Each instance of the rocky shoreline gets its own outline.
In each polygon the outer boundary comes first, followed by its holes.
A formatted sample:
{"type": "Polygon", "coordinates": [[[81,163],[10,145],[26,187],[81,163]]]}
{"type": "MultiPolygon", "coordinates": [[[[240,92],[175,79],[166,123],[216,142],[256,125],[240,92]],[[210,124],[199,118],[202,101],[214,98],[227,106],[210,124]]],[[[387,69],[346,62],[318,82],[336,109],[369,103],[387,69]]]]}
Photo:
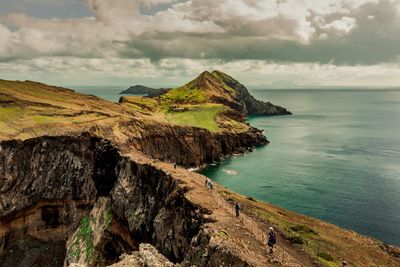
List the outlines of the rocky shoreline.
{"type": "MultiPolygon", "coordinates": [[[[106,266],[114,264],[125,266],[131,262],[135,266],[145,266],[151,263],[168,266],[322,266],[335,266],[344,260],[355,266],[398,266],[400,249],[317,220],[239,195],[217,184],[212,191],[203,185],[205,177],[187,169],[218,161],[231,154],[242,153],[257,146],[269,144],[261,131],[246,124],[244,119],[254,104],[246,104],[242,87],[220,72],[205,72],[194,80],[155,99],[131,98],[118,104],[39,83],[5,81],[0,89],[0,105],[6,112],[0,133],[0,175],[0,266],[106,266]],[[271,225],[278,231],[278,245],[273,255],[267,253],[265,232],[271,225]],[[232,206],[239,201],[244,211],[236,218],[232,206]],[[325,257],[325,265],[321,259],[321,248],[325,257]]],[[[268,107],[268,115],[289,114],[288,110],[263,103],[258,111],[268,107]]]]}

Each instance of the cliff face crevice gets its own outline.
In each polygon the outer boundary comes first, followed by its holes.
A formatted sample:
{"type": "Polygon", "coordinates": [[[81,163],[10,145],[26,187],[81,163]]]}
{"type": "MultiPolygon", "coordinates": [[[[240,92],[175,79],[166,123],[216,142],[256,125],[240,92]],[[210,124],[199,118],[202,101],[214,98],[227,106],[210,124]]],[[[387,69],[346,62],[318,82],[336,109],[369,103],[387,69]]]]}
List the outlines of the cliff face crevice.
{"type": "Polygon", "coordinates": [[[21,141],[9,141],[1,142],[0,147],[0,213],[3,217],[22,210],[35,204],[42,200],[61,200],[65,201],[72,200],[86,201],[88,203],[94,202],[98,196],[107,195],[113,187],[117,179],[113,169],[119,156],[116,150],[107,142],[97,138],[51,137],[43,137],[21,141]]]}
{"type": "MultiPolygon", "coordinates": [[[[118,152],[110,143],[97,138],[85,137],[78,138],[70,137],[43,137],[23,141],[16,140],[0,142],[0,217],[1,222],[0,233],[1,254],[5,253],[0,259],[0,263],[11,261],[22,266],[25,261],[33,262],[34,259],[28,259],[24,257],[16,257],[19,252],[23,251],[32,244],[39,243],[43,249],[49,247],[54,243],[61,244],[59,248],[63,247],[64,255],[66,250],[65,241],[78,225],[80,221],[91,209],[99,196],[108,195],[117,180],[114,169],[119,156],[118,152]],[[24,246],[12,249],[17,244],[21,244],[21,240],[28,240],[24,246]]],[[[58,257],[52,264],[63,264],[58,257]]],[[[44,257],[50,262],[41,251],[36,257],[44,257]]]]}
{"type": "Polygon", "coordinates": [[[164,172],[148,165],[139,165],[128,160],[122,160],[119,166],[119,180],[111,194],[113,209],[117,218],[122,222],[127,224],[132,235],[139,243],[151,243],[173,262],[180,262],[185,258],[188,248],[190,248],[191,239],[198,233],[201,226],[205,221],[200,212],[200,208],[189,202],[184,195],[186,190],[184,187],[177,186],[177,182],[170,176],[164,172]]]}
{"type": "Polygon", "coordinates": [[[186,194],[190,189],[164,171],[148,164],[137,163],[130,157],[123,156],[109,141],[89,136],[78,137],[42,137],[23,141],[5,141],[0,143],[0,204],[0,217],[2,224],[0,231],[0,265],[13,261],[15,267],[33,263],[44,256],[49,266],[59,266],[79,263],[91,266],[105,266],[118,260],[119,255],[137,250],[140,243],[150,243],[171,261],[185,265],[205,266],[212,262],[216,264],[224,259],[222,252],[239,264],[240,260],[222,249],[210,246],[210,235],[204,227],[211,220],[208,215],[209,211],[203,209],[186,198],[186,194]],[[61,257],[50,259],[46,258],[46,249],[57,242],[61,257]],[[28,248],[38,243],[42,244],[41,249],[35,257],[22,256],[28,248]],[[27,240],[25,246],[20,246],[21,240],[27,240]],[[60,264],[60,259],[65,256],[65,262],[60,264]]]}

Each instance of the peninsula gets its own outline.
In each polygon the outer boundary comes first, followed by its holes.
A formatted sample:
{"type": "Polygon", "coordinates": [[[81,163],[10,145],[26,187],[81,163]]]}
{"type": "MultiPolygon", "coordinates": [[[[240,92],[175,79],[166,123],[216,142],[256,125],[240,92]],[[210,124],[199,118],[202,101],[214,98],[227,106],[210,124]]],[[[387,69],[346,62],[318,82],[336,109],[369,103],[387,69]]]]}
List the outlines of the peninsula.
{"type": "Polygon", "coordinates": [[[245,122],[247,115],[268,116],[292,114],[286,109],[271,103],[256,100],[240,82],[220,71],[206,72],[184,85],[153,97],[123,96],[117,104],[93,96],[80,94],[71,90],[29,81],[0,81],[0,265],[5,266],[228,266],[341,266],[344,262],[350,266],[400,266],[400,248],[388,245],[372,238],[235,193],[217,184],[211,192],[204,185],[205,176],[188,171],[189,167],[198,167],[234,153],[242,153],[254,147],[269,144],[261,131],[245,122]],[[276,229],[278,242],[274,253],[269,255],[266,244],[266,233],[271,226],[276,229]],[[236,202],[240,203],[243,212],[236,218],[232,208],[236,202]]]}

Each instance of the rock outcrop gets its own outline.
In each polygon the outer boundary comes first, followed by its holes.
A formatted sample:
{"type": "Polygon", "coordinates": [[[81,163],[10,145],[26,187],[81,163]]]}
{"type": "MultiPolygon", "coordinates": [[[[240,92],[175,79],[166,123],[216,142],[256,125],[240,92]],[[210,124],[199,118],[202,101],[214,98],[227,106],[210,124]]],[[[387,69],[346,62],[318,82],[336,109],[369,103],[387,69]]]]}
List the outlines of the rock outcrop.
{"type": "Polygon", "coordinates": [[[228,86],[235,90],[235,99],[243,106],[241,110],[245,115],[267,116],[280,115],[289,115],[293,113],[284,108],[280,106],[275,105],[269,102],[264,102],[256,99],[251,95],[246,87],[242,84],[230,76],[220,71],[213,71],[212,74],[220,79],[228,86]]]}
{"type": "Polygon", "coordinates": [[[110,266],[111,267],[176,267],[180,266],[169,261],[166,257],[161,254],[151,245],[146,243],[142,243],[139,247],[139,250],[134,252],[130,255],[125,254],[121,255],[119,262],[110,266]]]}
{"type": "Polygon", "coordinates": [[[132,136],[129,142],[133,146],[138,150],[157,159],[176,163],[179,165],[190,167],[197,167],[207,163],[218,161],[225,156],[237,153],[243,153],[252,148],[263,145],[268,144],[268,141],[261,131],[255,128],[251,128],[251,130],[241,133],[232,133],[226,132],[214,133],[201,128],[189,127],[172,127],[168,125],[144,123],[140,127],[140,135],[132,136]]]}
{"type": "Polygon", "coordinates": [[[181,87],[169,91],[165,96],[161,96],[162,101],[168,100],[178,93],[186,96],[182,98],[174,99],[180,103],[190,104],[207,103],[219,103],[229,107],[245,116],[253,115],[262,116],[285,115],[293,114],[286,109],[268,102],[259,101],[253,97],[245,86],[230,76],[220,71],[213,71],[212,73],[205,71],[188,83],[181,87]]]}
{"type": "MultiPolygon", "coordinates": [[[[0,84],[0,105],[5,111],[12,110],[5,116],[0,118],[0,140],[23,139],[46,135],[60,136],[69,135],[79,135],[83,132],[88,132],[111,141],[122,149],[140,151],[152,158],[174,162],[180,165],[190,167],[198,166],[218,160],[223,157],[235,153],[241,153],[252,147],[268,144],[267,139],[262,132],[246,124],[243,115],[237,111],[218,104],[221,113],[207,118],[210,123],[215,123],[222,127],[214,131],[194,125],[179,125],[168,119],[164,113],[146,109],[146,102],[140,103],[141,99],[136,103],[143,105],[140,107],[129,102],[113,103],[92,96],[82,95],[69,90],[37,83],[4,81],[4,87],[0,84]],[[144,109],[147,113],[138,113],[144,109]]],[[[162,105],[151,98],[156,107],[162,105]]],[[[181,117],[185,112],[177,112],[181,117]]],[[[213,91],[212,87],[203,89],[213,91]]],[[[208,112],[206,103],[205,113],[208,112]]],[[[169,107],[174,106],[172,102],[169,107]]]]}
{"type": "MultiPolygon", "coordinates": [[[[190,189],[176,180],[166,172],[151,165],[137,163],[130,158],[123,156],[109,141],[86,135],[77,138],[71,137],[44,137],[21,141],[4,141],[0,143],[0,161],[1,193],[0,198],[1,240],[0,263],[7,263],[16,253],[21,254],[20,249],[13,250],[16,241],[22,238],[29,238],[46,246],[54,242],[64,244],[65,265],[80,264],[87,266],[104,266],[116,262],[121,254],[135,251],[138,243],[150,243],[172,262],[180,263],[184,266],[194,265],[201,266],[217,265],[223,262],[234,262],[242,267],[244,261],[222,247],[216,247],[210,244],[211,233],[204,228],[205,224],[212,222],[208,216],[211,212],[192,202],[185,195],[190,189]]],[[[23,258],[22,262],[32,264],[45,254],[42,253],[35,258],[23,258]]],[[[61,266],[53,261],[54,266],[61,266]]]]}
{"type": "Polygon", "coordinates": [[[399,266],[399,249],[332,225],[236,194],[217,184],[210,190],[203,185],[205,177],[169,162],[173,162],[186,167],[199,166],[233,153],[241,153],[254,146],[269,143],[262,132],[245,123],[244,116],[251,114],[273,115],[284,111],[277,107],[255,102],[244,87],[230,77],[219,72],[204,73],[197,79],[176,91],[169,92],[157,99],[142,98],[117,104],[102,100],[96,97],[77,94],[72,91],[32,82],[0,81],[0,105],[7,115],[0,118],[0,141],[0,266],[96,266],[100,267],[116,263],[125,255],[120,263],[136,264],[140,266],[273,266],[312,266],[324,255],[328,265],[334,266],[344,261],[353,266],[399,266]],[[271,224],[279,232],[275,255],[268,255],[265,243],[266,231],[271,224]],[[188,112],[186,119],[208,113],[208,124],[216,123],[218,127],[210,127],[201,121],[197,124],[180,124],[183,112],[188,112]],[[243,209],[239,217],[235,217],[232,206],[239,201],[243,209]],[[289,240],[300,240],[304,245],[291,244],[289,240]]]}

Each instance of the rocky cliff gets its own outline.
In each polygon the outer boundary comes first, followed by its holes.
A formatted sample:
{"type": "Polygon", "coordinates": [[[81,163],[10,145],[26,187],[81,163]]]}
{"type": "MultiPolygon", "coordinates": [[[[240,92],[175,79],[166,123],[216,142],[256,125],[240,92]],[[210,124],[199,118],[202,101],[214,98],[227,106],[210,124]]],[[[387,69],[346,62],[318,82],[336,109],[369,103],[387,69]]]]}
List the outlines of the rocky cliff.
{"type": "Polygon", "coordinates": [[[205,71],[188,83],[181,87],[172,90],[163,95],[159,98],[163,101],[172,101],[178,103],[190,104],[209,103],[220,103],[229,107],[239,112],[244,116],[253,115],[263,116],[284,115],[290,115],[291,113],[286,109],[268,102],[259,101],[253,97],[245,86],[230,76],[220,71],[213,71],[212,73],[205,71]]]}
{"type": "MultiPolygon", "coordinates": [[[[154,158],[165,161],[173,162],[186,167],[196,167],[201,166],[206,163],[211,163],[221,160],[223,157],[237,153],[243,153],[257,146],[265,145],[269,142],[259,129],[252,128],[246,132],[238,133],[232,133],[226,132],[214,133],[207,130],[193,127],[171,127],[167,125],[147,123],[143,123],[140,127],[139,136],[132,136],[128,142],[138,150],[154,158]]],[[[129,130],[129,125],[125,127],[129,130]]]]}
{"type": "Polygon", "coordinates": [[[213,71],[211,74],[223,81],[226,85],[235,90],[235,97],[238,102],[242,103],[243,107],[242,112],[246,115],[266,116],[281,115],[288,115],[293,114],[285,108],[273,104],[269,102],[264,102],[256,99],[251,95],[246,87],[242,84],[230,76],[220,71],[213,71]]]}
{"type": "Polygon", "coordinates": [[[22,141],[5,141],[0,143],[0,159],[1,195],[0,199],[1,239],[0,264],[18,266],[24,263],[33,264],[44,257],[51,266],[60,266],[60,257],[46,258],[45,249],[36,255],[22,253],[35,243],[40,249],[56,242],[65,248],[59,254],[66,255],[64,265],[81,264],[92,266],[105,266],[118,261],[120,255],[137,250],[139,243],[150,243],[171,261],[186,266],[217,266],[223,263],[238,266],[247,266],[247,260],[236,255],[226,246],[215,247],[216,241],[211,242],[212,232],[207,225],[216,220],[210,217],[211,211],[188,197],[189,187],[163,170],[148,164],[136,163],[131,157],[123,156],[109,141],[89,136],[76,137],[43,137],[22,141]],[[18,240],[25,240],[26,244],[20,244],[18,240]]]}
{"type": "Polygon", "coordinates": [[[230,112],[223,105],[200,108],[186,112],[168,110],[173,104],[163,106],[164,110],[158,111],[150,105],[158,107],[162,105],[150,99],[137,98],[137,102],[123,101],[119,104],[106,101],[96,97],[79,94],[70,90],[28,81],[24,82],[0,81],[0,140],[23,139],[46,135],[58,136],[63,135],[79,135],[83,132],[89,132],[95,135],[111,140],[121,148],[128,150],[132,149],[142,152],[152,158],[166,160],[185,166],[198,166],[218,160],[222,157],[234,153],[241,153],[252,147],[267,144],[267,139],[260,131],[245,124],[241,115],[230,112]],[[194,123],[190,123],[194,114],[198,120],[194,123]],[[210,130],[206,127],[212,124],[216,126],[210,130]]]}
{"type": "Polygon", "coordinates": [[[249,108],[245,101],[239,101],[241,87],[219,73],[204,73],[201,79],[156,98],[130,98],[117,104],[91,96],[81,95],[69,90],[32,82],[13,82],[0,80],[0,140],[0,176],[0,266],[104,266],[116,263],[120,266],[173,265],[196,266],[338,266],[345,260],[349,266],[399,266],[400,249],[317,220],[236,194],[216,184],[213,191],[204,186],[205,177],[181,167],[197,166],[268,142],[261,132],[245,123],[244,118],[249,108]],[[268,254],[265,243],[267,229],[273,225],[278,234],[278,244],[273,255],[268,254]],[[242,214],[238,217],[234,216],[233,207],[236,201],[242,205],[242,214]]]}
{"type": "Polygon", "coordinates": [[[217,185],[213,192],[204,187],[204,177],[161,161],[154,162],[141,154],[122,151],[107,140],[86,134],[81,136],[40,137],[23,141],[13,140],[0,142],[0,266],[106,266],[117,262],[116,266],[170,266],[255,266],[334,266],[345,260],[349,266],[399,266],[400,249],[337,227],[235,194],[217,185]],[[266,231],[271,224],[278,230],[278,244],[273,255],[268,254],[265,243],[266,231]],[[237,201],[241,203],[243,212],[238,218],[234,217],[233,204],[237,201]],[[295,245],[301,241],[302,245],[295,245]]]}

